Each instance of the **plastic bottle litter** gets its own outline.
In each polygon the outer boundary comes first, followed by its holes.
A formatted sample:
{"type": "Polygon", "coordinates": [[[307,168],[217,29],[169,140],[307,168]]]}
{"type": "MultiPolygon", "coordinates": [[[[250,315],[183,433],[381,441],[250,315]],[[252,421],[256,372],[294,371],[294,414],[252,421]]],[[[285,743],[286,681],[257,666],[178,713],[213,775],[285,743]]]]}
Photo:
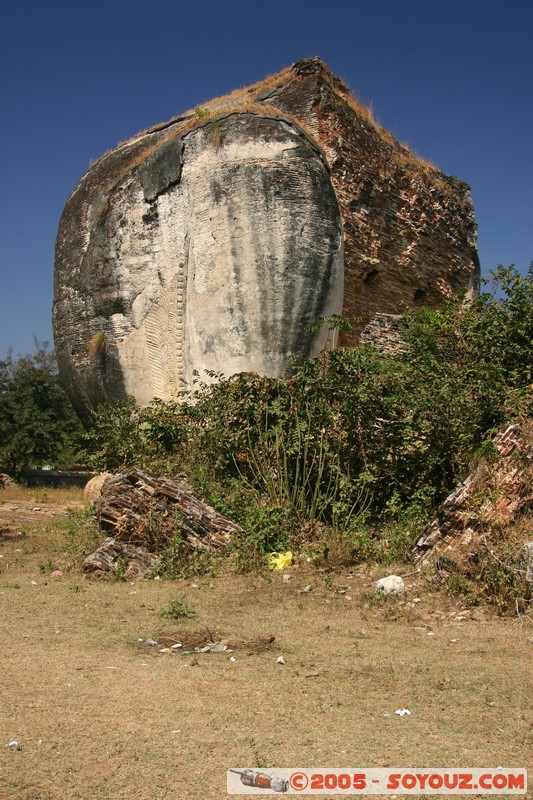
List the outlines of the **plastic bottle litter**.
{"type": "Polygon", "coordinates": [[[13,740],[6,744],[5,747],[14,751],[19,751],[23,748],[21,746],[17,741],[13,740]]]}
{"type": "Polygon", "coordinates": [[[214,653],[225,652],[227,649],[227,645],[221,642],[215,642],[210,646],[209,650],[214,653]]]}
{"type": "Polygon", "coordinates": [[[227,645],[221,642],[213,642],[201,647],[195,648],[196,652],[202,653],[213,652],[211,653],[225,652],[227,649],[227,645]]]}

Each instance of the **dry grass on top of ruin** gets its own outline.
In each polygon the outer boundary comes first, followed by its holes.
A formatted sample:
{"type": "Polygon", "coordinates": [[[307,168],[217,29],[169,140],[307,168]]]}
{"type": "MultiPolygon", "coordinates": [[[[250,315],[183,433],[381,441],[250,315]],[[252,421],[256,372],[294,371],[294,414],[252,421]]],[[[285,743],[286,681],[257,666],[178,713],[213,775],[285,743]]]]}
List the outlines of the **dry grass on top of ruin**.
{"type": "MultiPolygon", "coordinates": [[[[240,87],[224,95],[212,98],[168,120],[151,126],[132,137],[117,144],[117,148],[131,145],[169,128],[169,136],[157,139],[157,146],[177,135],[182,135],[223,114],[249,111],[253,113],[279,115],[280,119],[287,118],[304,130],[314,140],[312,132],[307,130],[303,121],[290,113],[276,110],[275,101],[269,98],[269,105],[262,104],[258,96],[297,82],[302,78],[294,72],[294,65],[245,87],[240,87]]],[[[392,148],[395,157],[405,168],[428,174],[437,174],[441,171],[430,161],[420,156],[406,143],[401,143],[377,121],[372,105],[366,104],[350,91],[349,87],[332,73],[327,65],[319,59],[311,59],[320,63],[324,79],[329,82],[338,99],[347,104],[363,123],[392,148]]],[[[101,157],[104,158],[114,150],[110,149],[101,157]]],[[[140,160],[148,155],[145,149],[140,160]]]]}

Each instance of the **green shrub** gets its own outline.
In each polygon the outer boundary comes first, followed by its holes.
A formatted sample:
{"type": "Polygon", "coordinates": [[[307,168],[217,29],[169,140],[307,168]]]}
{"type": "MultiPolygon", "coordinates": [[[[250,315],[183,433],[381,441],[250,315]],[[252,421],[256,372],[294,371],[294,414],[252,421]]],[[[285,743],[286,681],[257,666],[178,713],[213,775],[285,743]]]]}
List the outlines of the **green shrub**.
{"type": "Polygon", "coordinates": [[[185,544],[181,533],[176,533],[158,553],[159,559],[155,569],[155,575],[171,579],[185,578],[204,574],[213,570],[213,557],[208,551],[193,550],[185,544]]]}
{"type": "Polygon", "coordinates": [[[186,596],[181,596],[170,601],[168,605],[159,611],[159,616],[166,619],[175,620],[185,618],[190,618],[195,617],[196,613],[186,596]]]}
{"type": "Polygon", "coordinates": [[[522,612],[527,611],[533,599],[532,585],[526,581],[524,571],[519,569],[513,564],[489,555],[483,562],[478,579],[481,592],[498,606],[499,610],[503,612],[513,611],[522,612]]]}
{"type": "Polygon", "coordinates": [[[83,559],[96,550],[101,543],[104,537],[91,509],[88,508],[77,511],[70,511],[65,534],[65,550],[72,559],[74,563],[80,564],[83,559]]]}
{"type": "Polygon", "coordinates": [[[115,472],[133,465],[150,470],[156,474],[172,474],[179,470],[178,453],[186,435],[178,403],[155,400],[146,408],[141,409],[132,397],[125,401],[117,402],[110,406],[102,405],[92,414],[92,423],[85,436],[87,444],[91,452],[89,459],[92,466],[97,469],[115,472]]]}
{"type": "Polygon", "coordinates": [[[287,508],[277,505],[269,505],[266,499],[262,505],[260,501],[252,502],[244,508],[239,520],[245,531],[242,537],[234,536],[230,545],[229,555],[233,557],[237,568],[243,572],[262,570],[266,567],[268,553],[281,551],[289,549],[294,541],[294,522],[287,508]]]}

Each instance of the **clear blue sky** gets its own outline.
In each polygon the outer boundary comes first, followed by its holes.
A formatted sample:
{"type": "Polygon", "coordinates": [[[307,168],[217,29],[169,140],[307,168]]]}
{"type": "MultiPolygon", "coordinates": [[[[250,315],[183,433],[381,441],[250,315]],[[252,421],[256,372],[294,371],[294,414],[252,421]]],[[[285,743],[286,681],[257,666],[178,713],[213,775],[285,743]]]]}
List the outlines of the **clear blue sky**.
{"type": "Polygon", "coordinates": [[[11,344],[17,352],[32,351],[33,335],[50,340],[54,242],[60,215],[68,195],[94,158],[138,131],[202,102],[273,73],[302,57],[318,55],[349,84],[354,94],[373,106],[376,117],[393,134],[448,173],[470,183],[479,227],[479,252],[484,273],[499,263],[514,263],[525,273],[533,256],[533,0],[289,0],[249,1],[104,0],[1,0],[0,61],[2,78],[0,260],[0,359],[11,344]]]}

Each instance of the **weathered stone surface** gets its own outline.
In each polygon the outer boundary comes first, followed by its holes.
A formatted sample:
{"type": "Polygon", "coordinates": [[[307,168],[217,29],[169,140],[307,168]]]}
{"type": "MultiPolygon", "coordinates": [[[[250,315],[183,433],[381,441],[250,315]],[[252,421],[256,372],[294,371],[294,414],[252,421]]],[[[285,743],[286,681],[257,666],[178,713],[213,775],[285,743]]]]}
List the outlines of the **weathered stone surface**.
{"type": "Polygon", "coordinates": [[[103,486],[107,480],[113,477],[112,473],[107,472],[103,472],[96,475],[88,481],[84,489],[84,499],[87,504],[92,504],[100,497],[103,486]]]}
{"type": "Polygon", "coordinates": [[[85,572],[115,573],[122,568],[125,578],[147,577],[159,561],[159,552],[163,552],[170,540],[179,536],[185,550],[219,552],[225,549],[234,535],[239,536],[244,533],[239,526],[223,516],[194,493],[182,476],[176,481],[164,478],[156,478],[134,466],[123,473],[108,477],[103,481],[98,495],[94,502],[96,516],[102,529],[113,533],[96,550],[83,561],[82,568],[85,572]]]}
{"type": "MultiPolygon", "coordinates": [[[[452,293],[462,289],[476,292],[479,276],[479,265],[476,248],[477,229],[468,185],[444,174],[428,163],[416,157],[386,131],[374,123],[369,113],[351,98],[347,87],[318,58],[299,61],[290,69],[297,78],[288,81],[278,96],[270,102],[296,115],[299,121],[312,132],[325,151],[332,170],[332,180],[341,208],[344,223],[345,269],[344,314],[349,317],[361,317],[363,326],[377,313],[397,314],[410,306],[437,305],[452,293]]],[[[355,337],[344,334],[341,343],[353,343],[355,337]]]]}
{"type": "MultiPolygon", "coordinates": [[[[478,268],[475,246],[476,229],[468,187],[415,157],[376,124],[350,97],[347,87],[318,59],[307,59],[262,82],[206,104],[202,112],[190,112],[136,136],[109,153],[92,166],[70,196],[62,216],[56,244],[54,330],[61,377],[80,414],[100,402],[133,394],[143,405],[155,397],[169,399],[191,384],[194,370],[282,375],[289,356],[308,357],[323,348],[325,335],[308,332],[319,314],[341,313],[367,321],[378,312],[394,314],[414,304],[436,304],[453,291],[475,285],[478,268]]],[[[355,340],[344,334],[347,345],[355,340]]]]}
{"type": "Polygon", "coordinates": [[[360,344],[371,344],[377,347],[384,353],[390,355],[399,355],[406,352],[407,347],[405,338],[402,334],[400,326],[402,317],[397,315],[379,313],[374,316],[361,332],[360,339],[360,344]]]}
{"type": "MultiPolygon", "coordinates": [[[[324,158],[314,144],[292,122],[251,113],[235,113],[206,123],[184,134],[178,146],[166,141],[138,168],[132,168],[102,195],[99,190],[91,202],[64,218],[62,229],[70,241],[80,226],[88,231],[84,254],[78,240],[58,247],[58,281],[55,311],[56,344],[63,377],[79,408],[126,394],[133,395],[142,403],[175,397],[180,389],[192,384],[194,370],[224,371],[227,375],[247,370],[269,375],[282,374],[288,355],[308,356],[322,349],[322,337],[308,333],[319,314],[339,313],[342,309],[343,267],[340,212],[324,158]],[[106,345],[91,348],[95,340],[106,345]],[[71,270],[76,259],[80,269],[71,270]]],[[[85,185],[78,190],[92,198],[85,185]]]]}

